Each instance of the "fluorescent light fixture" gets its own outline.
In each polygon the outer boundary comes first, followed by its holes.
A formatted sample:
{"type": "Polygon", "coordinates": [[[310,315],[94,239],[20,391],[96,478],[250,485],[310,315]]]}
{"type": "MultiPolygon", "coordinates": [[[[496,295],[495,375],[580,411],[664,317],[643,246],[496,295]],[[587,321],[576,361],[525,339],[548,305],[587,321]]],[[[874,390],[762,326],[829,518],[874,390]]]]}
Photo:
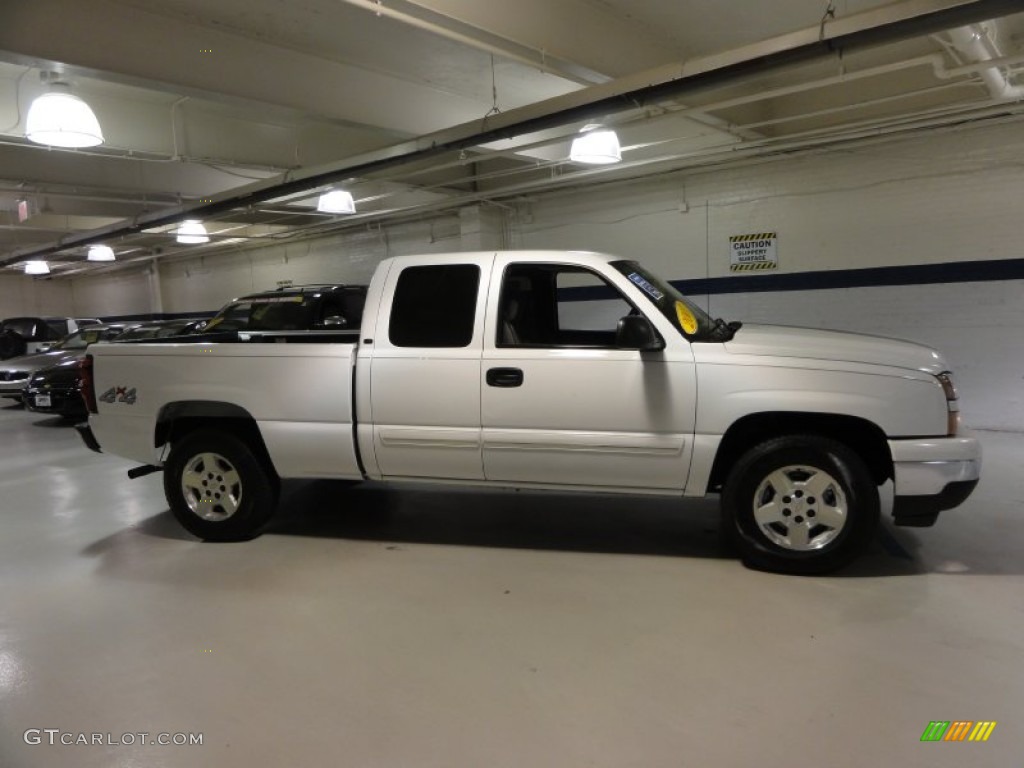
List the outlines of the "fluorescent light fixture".
{"type": "Polygon", "coordinates": [[[600,125],[587,125],[582,129],[581,134],[573,140],[570,151],[570,160],[577,163],[601,165],[621,162],[621,153],[619,141],[615,132],[600,125]]]}
{"type": "Polygon", "coordinates": [[[352,214],[356,212],[353,196],[348,191],[341,189],[330,189],[319,196],[317,207],[318,212],[338,214],[352,214]]]}
{"type": "Polygon", "coordinates": [[[97,146],[105,141],[96,115],[86,102],[70,93],[66,83],[52,81],[54,73],[43,73],[43,78],[49,85],[50,90],[36,98],[32,103],[26,116],[26,138],[35,143],[65,148],[80,148],[97,146]]]}
{"type": "Polygon", "coordinates": [[[105,261],[112,261],[116,260],[115,253],[111,247],[104,245],[93,245],[88,248],[87,260],[100,262],[105,261]]]}
{"type": "Polygon", "coordinates": [[[43,275],[51,273],[47,262],[44,260],[33,260],[25,262],[24,272],[28,275],[43,275]]]}
{"type": "Polygon", "coordinates": [[[209,242],[209,238],[205,227],[201,221],[197,220],[186,220],[182,222],[177,231],[177,242],[184,244],[199,244],[209,242]]]}

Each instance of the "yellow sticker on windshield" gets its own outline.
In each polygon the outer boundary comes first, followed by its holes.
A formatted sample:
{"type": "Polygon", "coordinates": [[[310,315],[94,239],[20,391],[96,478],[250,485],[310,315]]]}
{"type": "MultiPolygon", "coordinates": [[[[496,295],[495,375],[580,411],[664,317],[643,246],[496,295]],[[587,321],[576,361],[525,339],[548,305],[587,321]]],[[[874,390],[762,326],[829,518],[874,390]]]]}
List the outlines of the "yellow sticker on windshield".
{"type": "Polygon", "coordinates": [[[696,318],[692,311],[681,301],[675,301],[675,307],[678,321],[684,332],[691,335],[696,333],[698,329],[698,323],[696,318]]]}

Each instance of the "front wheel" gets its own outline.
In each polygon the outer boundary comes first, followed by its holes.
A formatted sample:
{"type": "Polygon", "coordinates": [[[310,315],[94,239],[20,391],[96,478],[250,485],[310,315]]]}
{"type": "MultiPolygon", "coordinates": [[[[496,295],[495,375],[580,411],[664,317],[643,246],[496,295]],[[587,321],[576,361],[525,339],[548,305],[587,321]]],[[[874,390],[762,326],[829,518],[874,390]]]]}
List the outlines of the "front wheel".
{"type": "Polygon", "coordinates": [[[210,541],[238,541],[254,538],[269,520],[277,505],[278,485],[276,480],[243,442],[230,434],[207,430],[192,432],[174,445],[164,469],[164,486],[166,498],[175,517],[187,531],[200,538],[210,541]]]}
{"type": "Polygon", "coordinates": [[[833,571],[848,563],[865,549],[877,528],[880,504],[878,490],[863,460],[848,447],[835,441],[810,435],[774,438],[754,447],[741,457],[729,475],[722,494],[723,524],[729,527],[731,537],[746,565],[756,568],[786,573],[815,574],[833,571]]]}

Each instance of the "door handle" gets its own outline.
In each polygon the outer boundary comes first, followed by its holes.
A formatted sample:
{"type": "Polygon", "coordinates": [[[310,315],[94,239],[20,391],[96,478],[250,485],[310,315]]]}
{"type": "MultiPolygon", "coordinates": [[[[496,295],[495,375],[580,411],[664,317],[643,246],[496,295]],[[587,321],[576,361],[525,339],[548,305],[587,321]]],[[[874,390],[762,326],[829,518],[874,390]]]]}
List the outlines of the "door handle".
{"type": "Polygon", "coordinates": [[[489,386],[507,388],[518,387],[522,385],[524,379],[523,370],[516,368],[493,368],[486,371],[486,382],[489,386]]]}

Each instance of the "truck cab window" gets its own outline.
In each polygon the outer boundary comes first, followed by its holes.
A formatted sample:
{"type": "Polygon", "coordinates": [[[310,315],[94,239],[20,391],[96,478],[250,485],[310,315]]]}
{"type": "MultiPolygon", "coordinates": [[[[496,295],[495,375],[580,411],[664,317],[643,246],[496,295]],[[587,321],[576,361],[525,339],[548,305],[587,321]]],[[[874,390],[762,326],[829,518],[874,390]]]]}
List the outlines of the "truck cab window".
{"type": "Polygon", "coordinates": [[[510,265],[505,272],[500,303],[497,345],[501,347],[565,347],[614,348],[616,331],[619,319],[637,310],[617,290],[600,276],[586,269],[569,265],[524,263],[510,265]]]}
{"type": "Polygon", "coordinates": [[[480,267],[470,264],[406,267],[400,275],[395,289],[389,325],[389,340],[398,347],[457,348],[469,346],[473,336],[480,277],[480,267]]]}

